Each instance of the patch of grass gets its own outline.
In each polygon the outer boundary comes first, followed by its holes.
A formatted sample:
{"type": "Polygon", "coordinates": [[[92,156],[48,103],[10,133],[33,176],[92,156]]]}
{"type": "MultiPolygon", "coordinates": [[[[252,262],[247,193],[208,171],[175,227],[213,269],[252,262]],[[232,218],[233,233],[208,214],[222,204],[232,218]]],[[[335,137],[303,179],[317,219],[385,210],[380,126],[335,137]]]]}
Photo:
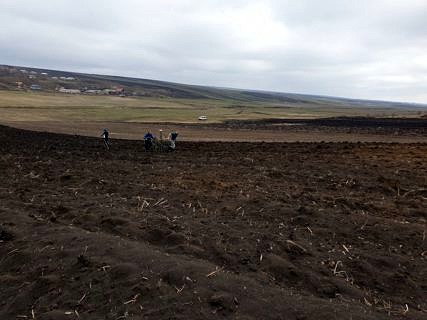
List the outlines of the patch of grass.
{"type": "Polygon", "coordinates": [[[335,105],[300,103],[281,103],[239,102],[229,99],[189,99],[167,98],[146,98],[105,96],[71,95],[55,93],[42,93],[10,91],[0,91],[0,121],[116,121],[139,122],[197,122],[198,116],[203,115],[208,116],[208,122],[221,122],[227,120],[238,119],[242,120],[253,119],[278,118],[308,118],[342,116],[391,116],[392,112],[401,115],[412,115],[415,111],[393,110],[382,108],[371,109],[343,106],[342,103],[335,105]]]}

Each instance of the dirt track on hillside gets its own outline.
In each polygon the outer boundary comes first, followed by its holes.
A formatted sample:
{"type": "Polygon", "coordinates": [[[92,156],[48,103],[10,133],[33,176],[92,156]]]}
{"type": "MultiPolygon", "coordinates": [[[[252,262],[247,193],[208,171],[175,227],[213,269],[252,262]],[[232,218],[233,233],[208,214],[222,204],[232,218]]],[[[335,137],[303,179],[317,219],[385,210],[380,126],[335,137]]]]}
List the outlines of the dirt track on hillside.
{"type": "Polygon", "coordinates": [[[427,144],[335,143],[257,143],[181,142],[174,153],[148,153],[143,151],[141,142],[113,140],[111,153],[104,150],[99,139],[22,131],[0,126],[0,319],[224,319],[427,319],[427,241],[426,237],[427,173],[427,144]]]}

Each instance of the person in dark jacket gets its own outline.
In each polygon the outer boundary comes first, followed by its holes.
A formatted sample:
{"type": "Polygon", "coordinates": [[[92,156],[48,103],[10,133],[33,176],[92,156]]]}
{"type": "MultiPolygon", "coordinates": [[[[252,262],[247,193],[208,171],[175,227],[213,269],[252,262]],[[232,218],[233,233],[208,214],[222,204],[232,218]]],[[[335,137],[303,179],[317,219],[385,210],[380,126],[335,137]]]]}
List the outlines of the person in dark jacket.
{"type": "Polygon", "coordinates": [[[109,133],[107,129],[104,129],[102,134],[101,135],[104,139],[104,144],[107,149],[110,149],[109,138],[109,133]]]}
{"type": "Polygon", "coordinates": [[[153,145],[154,136],[149,132],[147,132],[144,136],[144,146],[147,151],[151,149],[153,145]]]}
{"type": "Polygon", "coordinates": [[[175,150],[176,146],[176,141],[178,134],[177,132],[171,132],[169,136],[170,144],[168,150],[171,151],[175,150]]]}

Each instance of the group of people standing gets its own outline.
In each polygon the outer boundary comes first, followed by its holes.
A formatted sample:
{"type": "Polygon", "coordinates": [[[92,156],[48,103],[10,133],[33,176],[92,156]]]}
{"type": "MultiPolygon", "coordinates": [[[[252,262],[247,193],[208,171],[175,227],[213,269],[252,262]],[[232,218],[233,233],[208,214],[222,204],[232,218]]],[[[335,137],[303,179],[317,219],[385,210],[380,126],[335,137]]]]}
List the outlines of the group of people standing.
{"type": "MultiPolygon", "coordinates": [[[[160,129],[160,140],[158,139],[149,131],[144,135],[144,147],[146,151],[152,150],[155,144],[156,143],[160,143],[162,145],[166,145],[168,151],[172,151],[175,150],[176,146],[176,140],[178,136],[178,132],[171,132],[166,140],[163,139],[163,130],[160,129]]],[[[106,129],[104,129],[102,134],[100,135],[103,137],[105,146],[109,151],[110,147],[109,136],[109,131],[106,129]]]]}

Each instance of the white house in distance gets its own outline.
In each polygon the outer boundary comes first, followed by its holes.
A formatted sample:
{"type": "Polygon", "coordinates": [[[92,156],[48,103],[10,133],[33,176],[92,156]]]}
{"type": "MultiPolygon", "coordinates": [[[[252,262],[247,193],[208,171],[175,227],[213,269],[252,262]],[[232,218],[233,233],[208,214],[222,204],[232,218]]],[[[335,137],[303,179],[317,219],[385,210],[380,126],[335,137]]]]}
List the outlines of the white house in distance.
{"type": "Polygon", "coordinates": [[[73,77],[69,77],[61,76],[60,79],[63,80],[68,81],[72,81],[76,79],[73,77]]]}

